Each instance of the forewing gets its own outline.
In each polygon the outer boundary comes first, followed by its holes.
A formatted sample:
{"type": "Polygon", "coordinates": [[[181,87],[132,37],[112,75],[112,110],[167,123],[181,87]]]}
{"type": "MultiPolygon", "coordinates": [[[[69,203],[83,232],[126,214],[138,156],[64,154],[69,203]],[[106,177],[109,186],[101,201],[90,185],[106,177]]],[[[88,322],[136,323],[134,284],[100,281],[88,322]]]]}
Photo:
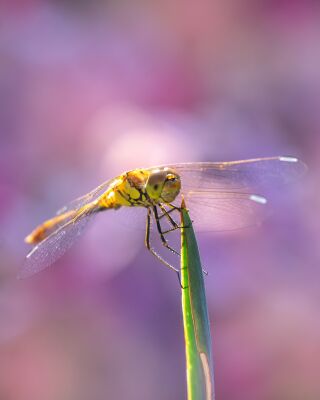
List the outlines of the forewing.
{"type": "Polygon", "coordinates": [[[224,191],[239,191],[256,189],[264,194],[268,191],[297,179],[306,169],[305,165],[294,157],[280,157],[262,158],[228,162],[206,163],[189,163],[172,165],[171,168],[175,169],[181,176],[183,190],[202,189],[210,189],[224,191]]]}
{"type": "Polygon", "coordinates": [[[84,214],[75,220],[71,220],[59,228],[32,249],[27,256],[20,272],[18,275],[19,278],[26,278],[35,274],[43,270],[51,265],[67,251],[75,242],[83,232],[87,226],[89,221],[92,219],[94,214],[86,215],[84,214]]]}
{"type": "Polygon", "coordinates": [[[181,178],[182,186],[181,192],[184,196],[192,218],[196,227],[200,230],[207,230],[217,231],[232,230],[254,225],[259,223],[268,215],[270,210],[268,202],[272,195],[282,190],[284,185],[297,179],[307,169],[303,163],[292,157],[273,157],[230,162],[212,163],[191,163],[171,165],[170,167],[177,171],[181,178]]]}

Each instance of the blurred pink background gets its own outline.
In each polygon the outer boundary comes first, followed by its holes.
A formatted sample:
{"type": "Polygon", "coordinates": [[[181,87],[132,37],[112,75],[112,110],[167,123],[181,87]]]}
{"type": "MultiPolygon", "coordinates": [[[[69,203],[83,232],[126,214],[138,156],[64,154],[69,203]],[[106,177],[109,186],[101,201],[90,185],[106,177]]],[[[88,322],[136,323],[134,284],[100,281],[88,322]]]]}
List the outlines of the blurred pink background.
{"type": "Polygon", "coordinates": [[[284,154],[298,156],[309,165],[309,173],[290,189],[284,188],[284,199],[270,219],[258,229],[245,230],[230,236],[198,235],[203,263],[209,271],[206,283],[213,337],[216,395],[218,400],[320,400],[320,320],[319,316],[320,206],[319,174],[320,164],[320,12],[318,3],[310,0],[168,1],[78,1],[2,0],[0,6],[0,257],[0,400],[60,400],[145,399],[174,400],[186,398],[184,349],[179,287],[176,277],[159,263],[144,249],[143,231],[128,228],[117,222],[117,213],[103,214],[80,241],[53,267],[29,280],[19,281],[14,278],[28,250],[22,239],[37,224],[54,213],[60,206],[126,169],[180,161],[217,161],[284,154]]]}

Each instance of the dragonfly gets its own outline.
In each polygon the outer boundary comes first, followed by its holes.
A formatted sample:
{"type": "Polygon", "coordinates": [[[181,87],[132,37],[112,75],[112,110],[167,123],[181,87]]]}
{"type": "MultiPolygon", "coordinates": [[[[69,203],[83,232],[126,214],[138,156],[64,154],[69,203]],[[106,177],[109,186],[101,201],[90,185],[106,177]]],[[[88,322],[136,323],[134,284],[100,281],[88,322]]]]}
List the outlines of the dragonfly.
{"type": "Polygon", "coordinates": [[[57,261],[74,243],[83,232],[91,219],[96,215],[108,210],[117,210],[121,208],[146,208],[146,221],[145,244],[149,251],[166,266],[179,274],[179,270],[165,260],[153,247],[150,237],[151,224],[154,224],[164,247],[173,253],[180,254],[168,244],[167,234],[182,227],[175,221],[174,213],[180,213],[181,198],[184,198],[194,224],[200,230],[221,231],[234,230],[258,224],[265,216],[268,197],[272,192],[282,190],[285,184],[296,179],[306,170],[305,164],[294,157],[280,156],[225,162],[195,162],[166,165],[147,168],[140,168],[125,172],[113,179],[106,181],[90,192],[78,198],[59,210],[55,216],[45,221],[34,229],[25,239],[26,243],[33,245],[22,266],[19,277],[26,278],[46,268],[57,261]],[[170,229],[164,229],[163,224],[164,220],[170,229]]]}

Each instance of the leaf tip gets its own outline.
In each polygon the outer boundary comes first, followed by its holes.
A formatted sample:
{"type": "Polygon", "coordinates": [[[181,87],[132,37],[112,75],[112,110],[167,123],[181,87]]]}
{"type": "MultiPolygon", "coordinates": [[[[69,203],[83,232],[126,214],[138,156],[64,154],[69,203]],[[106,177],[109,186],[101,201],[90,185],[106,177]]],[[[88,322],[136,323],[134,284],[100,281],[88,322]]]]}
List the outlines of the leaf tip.
{"type": "Polygon", "coordinates": [[[186,206],[183,194],[182,196],[181,205],[181,209],[186,209],[186,206]]]}

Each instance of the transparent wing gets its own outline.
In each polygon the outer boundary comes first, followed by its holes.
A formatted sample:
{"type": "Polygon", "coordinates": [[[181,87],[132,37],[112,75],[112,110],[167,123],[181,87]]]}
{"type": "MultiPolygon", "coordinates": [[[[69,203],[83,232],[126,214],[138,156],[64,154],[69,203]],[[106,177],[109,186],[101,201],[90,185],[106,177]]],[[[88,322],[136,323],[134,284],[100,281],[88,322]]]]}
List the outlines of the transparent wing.
{"type": "Polygon", "coordinates": [[[82,196],[75,199],[69,203],[58,210],[56,214],[59,215],[66,212],[71,210],[75,210],[91,202],[97,198],[108,189],[109,186],[116,178],[106,181],[88,193],[82,196]]]}
{"type": "Polygon", "coordinates": [[[64,254],[75,242],[83,232],[87,226],[89,221],[92,219],[94,214],[86,215],[84,214],[75,220],[68,221],[68,222],[59,228],[32,249],[27,256],[18,275],[19,278],[26,278],[35,274],[48,267],[64,254]]]}
{"type": "Polygon", "coordinates": [[[171,165],[170,167],[174,169],[181,175],[183,190],[204,189],[210,189],[224,191],[241,191],[254,188],[264,191],[290,182],[294,180],[305,172],[306,168],[305,164],[293,157],[271,157],[228,162],[206,163],[188,163],[171,165]]]}
{"type": "Polygon", "coordinates": [[[189,192],[185,197],[185,201],[195,228],[199,231],[212,231],[219,232],[235,230],[260,224],[270,213],[271,210],[264,197],[256,195],[250,199],[250,195],[238,193],[217,193],[208,191],[204,192],[189,192]]]}
{"type": "Polygon", "coordinates": [[[268,208],[268,201],[275,194],[283,189],[283,185],[295,180],[306,170],[306,166],[295,158],[289,157],[273,157],[229,162],[211,163],[195,163],[177,164],[169,166],[180,174],[182,185],[181,194],[183,194],[196,228],[207,231],[217,231],[232,230],[254,225],[259,223],[271,212],[268,208]]]}

